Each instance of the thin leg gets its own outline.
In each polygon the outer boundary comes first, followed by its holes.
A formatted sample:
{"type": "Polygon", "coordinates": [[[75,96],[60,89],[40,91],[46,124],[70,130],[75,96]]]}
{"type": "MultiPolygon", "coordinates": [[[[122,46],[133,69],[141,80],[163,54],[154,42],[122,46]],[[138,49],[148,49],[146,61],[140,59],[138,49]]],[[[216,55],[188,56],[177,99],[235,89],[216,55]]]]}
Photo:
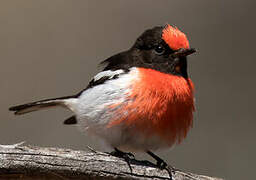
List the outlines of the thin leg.
{"type": "Polygon", "coordinates": [[[135,158],[135,157],[132,153],[128,152],[124,152],[119,150],[120,149],[114,148],[114,151],[108,154],[110,154],[110,155],[124,159],[127,163],[132,174],[132,168],[130,164],[131,160],[134,160],[135,158]]]}
{"type": "Polygon", "coordinates": [[[175,173],[175,169],[171,166],[169,165],[162,159],[152,152],[150,151],[146,151],[147,155],[148,154],[157,161],[156,165],[161,169],[163,170],[163,169],[167,170],[168,173],[170,177],[171,180],[172,178],[172,173],[175,173]]]}

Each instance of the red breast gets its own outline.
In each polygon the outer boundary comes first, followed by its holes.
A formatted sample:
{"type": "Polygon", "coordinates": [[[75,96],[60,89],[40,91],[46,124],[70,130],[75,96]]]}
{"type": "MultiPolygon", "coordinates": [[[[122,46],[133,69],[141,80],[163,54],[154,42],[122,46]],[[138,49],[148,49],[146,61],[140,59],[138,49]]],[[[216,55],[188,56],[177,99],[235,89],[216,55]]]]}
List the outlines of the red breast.
{"type": "Polygon", "coordinates": [[[119,107],[116,113],[117,116],[110,122],[108,127],[110,127],[122,124],[144,134],[146,138],[152,136],[158,136],[165,141],[170,146],[176,142],[179,143],[186,137],[188,131],[192,125],[194,106],[193,88],[194,89],[192,81],[179,76],[163,73],[155,70],[142,68],[138,68],[139,71],[137,80],[133,82],[130,94],[129,92],[127,103],[117,104],[111,107],[119,107]]]}

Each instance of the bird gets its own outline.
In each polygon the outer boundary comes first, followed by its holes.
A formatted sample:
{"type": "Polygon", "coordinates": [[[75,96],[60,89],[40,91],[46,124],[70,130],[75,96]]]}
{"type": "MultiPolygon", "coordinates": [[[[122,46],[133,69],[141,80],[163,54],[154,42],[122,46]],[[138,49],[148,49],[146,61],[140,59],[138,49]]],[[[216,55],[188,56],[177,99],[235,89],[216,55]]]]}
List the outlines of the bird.
{"type": "Polygon", "coordinates": [[[61,106],[70,110],[74,114],[63,122],[68,125],[76,124],[89,135],[96,136],[102,139],[107,144],[114,149],[113,154],[124,156],[132,152],[145,152],[154,158],[159,166],[165,168],[167,164],[153,152],[157,150],[166,149],[182,142],[191,128],[193,123],[193,115],[195,110],[194,89],[194,85],[188,74],[187,56],[196,52],[195,48],[190,48],[189,42],[186,35],[176,27],[169,24],[161,26],[156,26],[150,29],[145,30],[136,40],[131,48],[108,58],[100,63],[103,66],[102,71],[95,75],[84,89],[75,95],[42,100],[11,107],[8,109],[16,115],[20,115],[39,110],[61,106]]]}

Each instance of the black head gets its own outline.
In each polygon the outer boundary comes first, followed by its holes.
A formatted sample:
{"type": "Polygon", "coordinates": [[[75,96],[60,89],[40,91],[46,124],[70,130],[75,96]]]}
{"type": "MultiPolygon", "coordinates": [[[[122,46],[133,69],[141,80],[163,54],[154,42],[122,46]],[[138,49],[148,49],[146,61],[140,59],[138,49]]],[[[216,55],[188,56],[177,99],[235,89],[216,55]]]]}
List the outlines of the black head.
{"type": "Polygon", "coordinates": [[[177,75],[183,76],[184,78],[188,78],[187,69],[187,58],[186,56],[195,52],[195,50],[189,48],[188,42],[185,35],[176,28],[174,28],[169,25],[162,27],[155,27],[152,29],[146,30],[136,41],[132,48],[127,51],[121,53],[113,56],[103,62],[108,64],[107,65],[104,70],[128,69],[132,67],[139,67],[150,68],[162,72],[177,75]]]}

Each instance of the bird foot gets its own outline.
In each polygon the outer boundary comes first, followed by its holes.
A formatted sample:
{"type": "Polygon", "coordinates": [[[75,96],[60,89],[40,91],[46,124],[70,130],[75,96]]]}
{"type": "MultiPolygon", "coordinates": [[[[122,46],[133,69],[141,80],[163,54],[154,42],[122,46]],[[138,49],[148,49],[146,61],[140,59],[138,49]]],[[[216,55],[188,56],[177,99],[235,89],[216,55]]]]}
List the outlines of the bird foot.
{"type": "Polygon", "coordinates": [[[157,161],[156,164],[156,165],[159,169],[163,170],[165,169],[168,173],[171,180],[173,180],[173,174],[175,174],[175,168],[169,165],[162,159],[150,151],[147,151],[147,153],[157,161]]]}
{"type": "Polygon", "coordinates": [[[131,164],[130,164],[132,160],[135,160],[135,156],[131,153],[129,152],[125,152],[118,150],[120,149],[115,148],[114,151],[113,151],[109,153],[110,155],[124,159],[128,165],[131,172],[132,174],[132,169],[131,164]]]}
{"type": "Polygon", "coordinates": [[[121,158],[126,159],[135,159],[135,157],[132,153],[128,152],[124,152],[119,150],[120,149],[115,148],[115,150],[109,153],[110,155],[121,158]]]}

